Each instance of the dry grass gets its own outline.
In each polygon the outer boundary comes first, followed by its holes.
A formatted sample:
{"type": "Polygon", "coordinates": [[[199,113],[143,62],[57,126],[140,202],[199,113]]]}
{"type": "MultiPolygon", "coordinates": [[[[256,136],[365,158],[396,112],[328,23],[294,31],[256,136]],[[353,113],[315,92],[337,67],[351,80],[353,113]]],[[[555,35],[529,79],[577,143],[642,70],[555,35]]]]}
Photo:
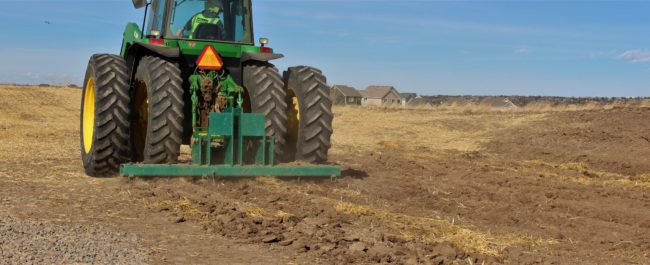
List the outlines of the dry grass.
{"type": "Polygon", "coordinates": [[[637,180],[641,182],[650,183],[650,173],[646,174],[642,174],[636,177],[636,181],[637,180]]]}
{"type": "Polygon", "coordinates": [[[255,178],[255,180],[256,182],[262,184],[262,185],[275,186],[279,186],[280,184],[279,180],[277,178],[269,177],[259,177],[255,178]]]}
{"type": "Polygon", "coordinates": [[[399,142],[397,141],[383,140],[381,142],[380,140],[377,144],[382,147],[392,149],[400,149],[404,146],[399,142]]]}
{"type": "Polygon", "coordinates": [[[144,200],[142,201],[145,207],[156,210],[166,209],[175,215],[190,219],[197,219],[201,220],[206,219],[209,213],[201,211],[198,206],[189,199],[185,197],[183,197],[177,200],[144,200]]]}
{"type": "Polygon", "coordinates": [[[481,146],[490,140],[490,136],[497,131],[547,118],[545,114],[497,113],[490,112],[471,114],[454,111],[443,111],[436,109],[423,109],[383,108],[376,107],[366,108],[358,107],[338,106],[334,108],[335,117],[334,122],[335,131],[332,137],[333,147],[331,152],[335,154],[350,154],[398,149],[415,158],[443,157],[450,151],[469,152],[480,150],[481,146]]]}
{"type": "MultiPolygon", "coordinates": [[[[585,185],[631,187],[650,189],[650,174],[643,174],[635,176],[631,176],[617,173],[601,171],[590,168],[584,162],[577,162],[557,164],[536,160],[528,160],[521,163],[525,165],[541,166],[546,168],[550,168],[561,171],[557,173],[542,171],[541,174],[545,176],[559,178],[585,185]]],[[[535,168],[531,170],[539,171],[539,169],[535,168]]]]}
{"type": "Polygon", "coordinates": [[[645,99],[641,102],[640,106],[644,108],[650,108],[650,99],[645,99]]]}
{"type": "Polygon", "coordinates": [[[295,215],[282,211],[283,210],[278,210],[274,216],[275,217],[280,218],[284,220],[285,219],[287,219],[294,216],[295,215]]]}
{"type": "Polygon", "coordinates": [[[645,99],[639,100],[632,99],[628,100],[619,100],[610,102],[605,104],[592,101],[581,104],[558,104],[546,101],[532,102],[524,106],[508,108],[502,107],[497,107],[487,104],[465,103],[457,102],[445,103],[435,106],[410,106],[406,107],[396,106],[392,106],[370,107],[373,108],[378,108],[390,110],[399,110],[399,109],[432,111],[471,114],[486,113],[490,112],[497,113],[521,113],[554,112],[563,112],[597,110],[608,110],[616,108],[646,108],[650,107],[650,99],[645,99]]]}
{"type": "Polygon", "coordinates": [[[248,216],[253,217],[264,217],[264,210],[260,208],[256,207],[252,207],[244,209],[244,211],[248,216]]]}
{"type": "Polygon", "coordinates": [[[82,181],[83,177],[81,162],[79,158],[79,111],[80,89],[0,86],[0,159],[3,165],[0,169],[0,176],[10,176],[13,180],[50,182],[67,181],[82,181]],[[40,178],[33,178],[34,175],[43,176],[40,178]]]}
{"type": "MultiPolygon", "coordinates": [[[[332,153],[351,157],[360,152],[385,152],[398,149],[409,157],[427,159],[446,156],[448,151],[467,152],[479,151],[484,144],[500,131],[548,118],[547,112],[605,108],[612,108],[618,106],[568,106],[532,105],[521,109],[497,110],[483,106],[458,106],[413,109],[336,107],[332,153]]],[[[50,183],[77,181],[91,182],[83,176],[79,153],[79,109],[80,89],[0,87],[0,162],[0,178],[6,178],[8,184],[12,181],[46,181],[50,183]],[[40,174],[44,178],[33,178],[40,174]]],[[[553,243],[555,241],[518,234],[495,234],[467,225],[458,225],[454,220],[408,215],[307,193],[308,186],[294,185],[290,190],[303,194],[311,202],[330,206],[341,213],[359,216],[363,220],[382,223],[406,237],[423,242],[451,241],[467,251],[499,256],[504,247],[515,245],[532,246],[553,243]]],[[[650,188],[650,174],[627,176],[594,170],[581,163],[574,163],[555,165],[541,161],[526,161],[532,166],[526,167],[532,172],[548,166],[548,175],[587,185],[618,185],[650,188]]],[[[147,202],[149,208],[165,207],[177,215],[189,218],[202,218],[206,215],[190,199],[182,198],[178,200],[147,202]]],[[[273,178],[256,178],[256,182],[269,188],[286,190],[288,184],[273,178]]],[[[264,209],[247,204],[238,206],[250,217],[262,217],[266,215],[264,209]]],[[[348,189],[333,189],[334,196],[361,197],[361,192],[348,189]]],[[[269,214],[279,218],[290,218],[292,214],[281,211],[269,214]]],[[[641,106],[650,107],[650,101],[644,101],[641,106]]]]}
{"type": "MultiPolygon", "coordinates": [[[[324,187],[317,185],[297,185],[286,182],[280,182],[275,185],[268,186],[274,189],[292,192],[304,196],[306,200],[313,204],[332,207],[338,212],[359,217],[362,225],[369,223],[379,223],[390,231],[410,240],[427,243],[435,243],[447,241],[452,242],[465,251],[495,256],[501,256],[504,249],[511,246],[519,246],[527,248],[558,243],[554,239],[538,238],[526,235],[512,233],[502,234],[491,233],[470,225],[459,225],[453,219],[449,220],[445,219],[419,216],[414,216],[350,202],[319,195],[312,191],[316,190],[327,191],[324,187]]],[[[358,192],[346,189],[333,189],[334,193],[347,195],[360,196],[358,192]]],[[[258,208],[254,209],[248,216],[263,216],[263,210],[258,208]]],[[[274,217],[285,218],[293,215],[278,210],[274,217]]]]}
{"type": "Polygon", "coordinates": [[[191,217],[189,218],[196,217],[204,218],[209,214],[207,213],[199,210],[197,205],[188,199],[184,197],[183,197],[173,205],[172,212],[176,213],[178,215],[186,217],[191,217]]]}
{"type": "Polygon", "coordinates": [[[340,212],[344,212],[344,213],[362,216],[363,215],[368,215],[371,213],[369,209],[367,207],[350,203],[340,202],[335,205],[335,209],[340,212]]]}
{"type": "Polygon", "coordinates": [[[353,197],[357,197],[361,195],[361,192],[357,190],[344,189],[340,189],[336,188],[331,191],[334,193],[339,194],[343,196],[353,197]]]}
{"type": "Polygon", "coordinates": [[[589,170],[586,164],[582,162],[573,162],[571,163],[564,163],[557,166],[559,168],[567,170],[571,170],[583,172],[589,172],[589,170]]]}
{"type": "Polygon", "coordinates": [[[371,219],[375,222],[381,222],[408,239],[416,240],[421,242],[434,243],[446,241],[452,242],[465,251],[496,256],[500,256],[503,250],[507,247],[516,245],[518,246],[533,247],[545,244],[552,244],[557,243],[555,240],[538,238],[516,234],[504,234],[498,235],[483,231],[468,225],[456,225],[453,221],[424,217],[420,217],[403,214],[351,203],[340,202],[335,205],[336,211],[359,216],[364,216],[371,219]]]}
{"type": "Polygon", "coordinates": [[[579,176],[571,180],[577,183],[585,185],[600,186],[607,186],[630,187],[637,187],[646,189],[650,189],[650,182],[642,180],[637,180],[636,181],[634,177],[630,177],[618,179],[612,179],[600,180],[582,176],[579,176]]]}

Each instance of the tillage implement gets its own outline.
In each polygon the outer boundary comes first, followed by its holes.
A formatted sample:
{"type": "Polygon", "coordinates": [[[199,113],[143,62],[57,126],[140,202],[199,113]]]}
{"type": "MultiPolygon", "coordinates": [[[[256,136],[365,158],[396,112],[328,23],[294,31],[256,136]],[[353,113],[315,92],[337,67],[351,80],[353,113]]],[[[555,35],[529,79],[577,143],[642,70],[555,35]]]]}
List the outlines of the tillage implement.
{"type": "Polygon", "coordinates": [[[95,54],[90,59],[85,78],[81,103],[80,136],[81,154],[86,174],[93,177],[110,176],[119,173],[125,176],[204,176],[227,177],[259,176],[332,177],[340,176],[340,167],[326,164],[332,130],[331,103],[326,79],[320,70],[306,66],[289,67],[282,76],[270,61],[284,56],[267,47],[268,39],[260,37],[260,46],[255,46],[252,28],[252,0],[133,0],[135,8],[145,8],[145,16],[142,29],[136,23],[129,23],[124,32],[120,55],[95,54]],[[181,156],[182,145],[191,147],[191,158],[186,154],[181,156]]]}

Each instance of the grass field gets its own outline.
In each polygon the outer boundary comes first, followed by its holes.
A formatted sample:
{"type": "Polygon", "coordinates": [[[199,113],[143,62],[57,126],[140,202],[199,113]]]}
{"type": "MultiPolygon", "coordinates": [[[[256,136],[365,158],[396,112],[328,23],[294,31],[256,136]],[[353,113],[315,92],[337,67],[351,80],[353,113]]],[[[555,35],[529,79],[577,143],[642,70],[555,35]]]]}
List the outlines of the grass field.
{"type": "Polygon", "coordinates": [[[79,158],[79,89],[61,88],[8,87],[0,87],[0,214],[23,220],[60,224],[97,225],[136,236],[151,263],[213,263],[320,264],[395,262],[399,264],[564,263],[594,263],[599,264],[650,263],[650,220],[648,189],[650,184],[650,110],[647,105],[623,106],[558,106],[540,105],[511,110],[498,110],[477,106],[449,106],[411,109],[336,107],[330,162],[341,165],[345,171],[340,179],[315,181],[256,178],[231,181],[220,179],[95,179],[84,176],[79,158]]]}

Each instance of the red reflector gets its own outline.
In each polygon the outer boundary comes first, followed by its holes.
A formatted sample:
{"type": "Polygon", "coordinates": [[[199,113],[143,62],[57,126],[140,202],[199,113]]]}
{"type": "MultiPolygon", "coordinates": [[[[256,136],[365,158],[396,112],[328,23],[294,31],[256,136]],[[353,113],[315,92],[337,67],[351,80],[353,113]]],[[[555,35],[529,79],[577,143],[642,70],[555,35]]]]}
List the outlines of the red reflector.
{"type": "Polygon", "coordinates": [[[271,48],[265,47],[260,47],[260,53],[271,53],[271,48]]]}
{"type": "Polygon", "coordinates": [[[209,46],[205,46],[200,56],[196,61],[198,68],[202,69],[215,70],[219,70],[223,67],[223,62],[217,51],[215,50],[213,46],[207,45],[209,46]]]}
{"type": "Polygon", "coordinates": [[[151,38],[150,40],[149,38],[149,42],[150,44],[159,45],[163,45],[165,44],[164,39],[155,39],[151,38]]]}

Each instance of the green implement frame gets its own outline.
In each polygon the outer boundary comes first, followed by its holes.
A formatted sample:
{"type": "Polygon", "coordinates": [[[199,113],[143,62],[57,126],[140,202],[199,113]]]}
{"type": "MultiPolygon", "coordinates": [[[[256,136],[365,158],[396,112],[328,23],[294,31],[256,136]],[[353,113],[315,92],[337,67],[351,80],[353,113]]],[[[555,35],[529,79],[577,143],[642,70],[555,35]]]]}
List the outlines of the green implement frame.
{"type": "Polygon", "coordinates": [[[121,174],[128,177],[141,176],[171,176],[237,177],[279,176],[290,177],[337,177],[341,175],[341,170],[339,166],[319,165],[276,165],[274,155],[274,136],[266,136],[264,125],[266,120],[263,114],[255,113],[243,113],[240,108],[228,108],[223,112],[212,112],[209,116],[209,125],[207,131],[195,129],[194,138],[192,142],[192,165],[177,164],[173,165],[149,164],[125,164],[120,167],[121,174]],[[246,162],[245,155],[250,156],[246,162]]]}
{"type": "Polygon", "coordinates": [[[291,177],[340,177],[341,171],[338,166],[283,166],[279,165],[275,166],[257,166],[253,165],[239,166],[216,165],[208,166],[186,165],[151,165],[129,164],[124,164],[121,168],[122,175],[131,177],[136,176],[143,176],[160,177],[164,176],[175,177],[183,176],[188,177],[204,176],[209,177],[270,177],[274,176],[291,177]]]}

